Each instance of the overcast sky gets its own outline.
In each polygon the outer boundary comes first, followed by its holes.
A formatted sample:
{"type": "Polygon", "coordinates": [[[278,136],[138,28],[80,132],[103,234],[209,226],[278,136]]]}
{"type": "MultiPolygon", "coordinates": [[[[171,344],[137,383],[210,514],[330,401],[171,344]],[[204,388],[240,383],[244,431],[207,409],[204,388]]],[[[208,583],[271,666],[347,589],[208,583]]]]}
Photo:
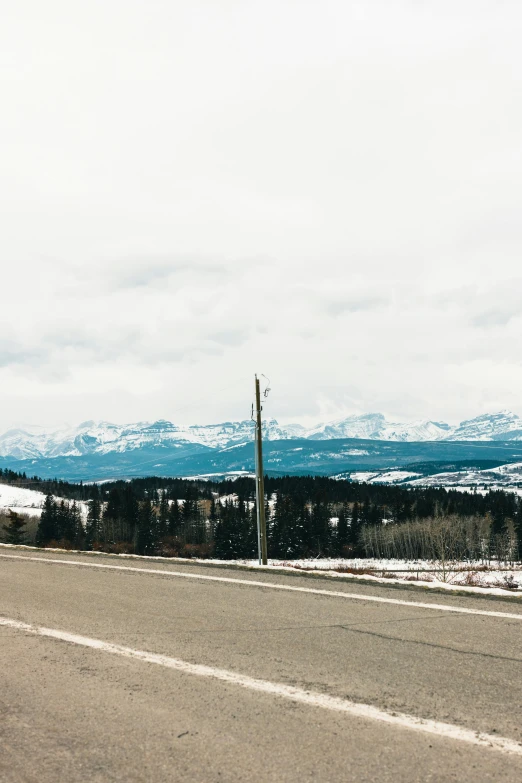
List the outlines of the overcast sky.
{"type": "Polygon", "coordinates": [[[270,376],[272,389],[265,413],[282,421],[316,422],[348,414],[380,411],[397,420],[425,418],[452,421],[507,407],[522,415],[522,61],[520,0],[164,0],[17,0],[2,7],[0,29],[0,261],[0,431],[18,423],[50,425],[96,419],[124,422],[165,418],[178,422],[201,423],[249,417],[255,371],[270,376]]]}

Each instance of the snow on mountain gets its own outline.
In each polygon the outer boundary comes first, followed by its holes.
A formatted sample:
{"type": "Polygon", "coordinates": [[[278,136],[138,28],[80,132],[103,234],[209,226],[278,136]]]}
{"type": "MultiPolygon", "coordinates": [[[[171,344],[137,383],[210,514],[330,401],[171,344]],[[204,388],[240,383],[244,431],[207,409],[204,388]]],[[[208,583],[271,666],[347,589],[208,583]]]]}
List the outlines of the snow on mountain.
{"type": "Polygon", "coordinates": [[[117,426],[103,423],[85,422],[76,427],[66,427],[50,432],[36,427],[13,429],[0,436],[0,456],[8,456],[19,459],[60,456],[79,456],[94,450],[93,446],[104,442],[117,440],[122,428],[117,426]]]}
{"type": "Polygon", "coordinates": [[[447,439],[453,429],[450,425],[442,422],[436,422],[424,420],[409,423],[395,424],[388,424],[383,433],[383,440],[390,440],[407,442],[424,441],[431,441],[447,439]]]}
{"type": "Polygon", "coordinates": [[[522,419],[514,413],[505,410],[498,413],[492,414],[486,414],[470,420],[464,421],[453,431],[448,439],[453,440],[474,440],[478,441],[501,440],[522,440],[522,419]]]}
{"type": "MultiPolygon", "coordinates": [[[[106,422],[87,421],[76,427],[65,428],[47,433],[31,428],[11,430],[0,436],[0,456],[27,459],[46,458],[60,456],[79,456],[96,453],[125,452],[147,447],[180,447],[187,444],[195,444],[212,448],[224,447],[234,443],[244,443],[253,439],[254,423],[250,420],[209,425],[175,425],[168,421],[160,420],[153,423],[145,422],[128,425],[117,425],[106,422]]],[[[295,437],[290,431],[279,426],[276,420],[270,419],[263,423],[264,437],[271,440],[295,437]]],[[[299,425],[295,425],[294,431],[299,431],[299,425]]]]}
{"type": "MultiPolygon", "coordinates": [[[[59,457],[76,457],[97,454],[122,453],[141,449],[224,448],[253,441],[254,425],[251,420],[205,425],[177,425],[165,420],[124,425],[87,421],[76,427],[65,427],[50,432],[38,427],[11,429],[0,436],[0,456],[16,459],[33,459],[59,457]]],[[[275,419],[268,419],[263,423],[264,437],[268,440],[304,439],[315,440],[327,440],[345,438],[406,442],[440,441],[444,440],[459,441],[522,440],[522,419],[513,413],[502,411],[462,422],[457,428],[444,423],[425,420],[402,423],[390,422],[380,413],[348,417],[307,429],[297,424],[279,425],[275,419]]]]}
{"type": "Polygon", "coordinates": [[[381,439],[381,434],[386,426],[386,422],[385,417],[381,414],[368,414],[360,416],[352,416],[332,422],[326,424],[322,424],[308,431],[305,437],[315,440],[324,440],[342,438],[381,439]]]}
{"type": "Polygon", "coordinates": [[[16,459],[37,458],[46,450],[49,435],[47,433],[32,428],[31,430],[27,429],[13,429],[9,430],[0,436],[0,456],[9,456],[16,459]]]}
{"type": "Polygon", "coordinates": [[[327,424],[322,425],[309,431],[306,437],[313,439],[350,438],[359,438],[375,440],[410,441],[440,440],[446,438],[452,429],[449,425],[440,422],[424,421],[405,423],[396,423],[388,422],[382,414],[367,414],[360,416],[352,416],[327,424]]]}

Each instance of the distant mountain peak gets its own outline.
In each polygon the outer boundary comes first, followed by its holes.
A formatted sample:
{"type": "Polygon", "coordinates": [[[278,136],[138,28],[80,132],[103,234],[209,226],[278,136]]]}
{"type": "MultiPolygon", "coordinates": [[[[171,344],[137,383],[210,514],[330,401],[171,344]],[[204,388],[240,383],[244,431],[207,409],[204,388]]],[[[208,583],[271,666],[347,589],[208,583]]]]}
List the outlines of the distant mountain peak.
{"type": "MultiPolygon", "coordinates": [[[[96,454],[119,453],[158,448],[164,449],[198,446],[207,449],[217,449],[253,441],[254,424],[250,419],[212,424],[177,425],[165,419],[122,425],[102,421],[85,421],[76,427],[65,427],[48,431],[38,427],[12,429],[0,435],[0,457],[10,457],[14,459],[31,459],[96,454]]],[[[353,439],[404,442],[421,442],[447,440],[458,441],[522,441],[522,418],[510,411],[505,410],[465,420],[455,427],[441,421],[421,420],[406,422],[390,422],[382,413],[355,414],[309,428],[296,424],[280,425],[275,418],[266,418],[263,423],[264,437],[268,440],[306,439],[311,440],[353,439]]]]}
{"type": "Polygon", "coordinates": [[[522,439],[522,419],[516,414],[508,410],[504,410],[496,413],[483,414],[471,419],[463,421],[459,426],[455,428],[451,434],[451,440],[517,440],[522,439]]]}

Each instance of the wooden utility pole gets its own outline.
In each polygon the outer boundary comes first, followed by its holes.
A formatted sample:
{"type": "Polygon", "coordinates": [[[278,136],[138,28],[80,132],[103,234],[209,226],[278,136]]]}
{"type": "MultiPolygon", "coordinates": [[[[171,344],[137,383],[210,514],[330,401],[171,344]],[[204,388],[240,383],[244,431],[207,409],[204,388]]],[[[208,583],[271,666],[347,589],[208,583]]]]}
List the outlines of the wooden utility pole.
{"type": "Polygon", "coordinates": [[[262,410],[261,403],[259,379],[256,374],[255,379],[256,407],[256,491],[257,513],[258,528],[259,552],[260,561],[263,565],[267,565],[267,541],[266,528],[265,507],[264,484],[263,459],[262,454],[262,423],[261,414],[262,410]]]}

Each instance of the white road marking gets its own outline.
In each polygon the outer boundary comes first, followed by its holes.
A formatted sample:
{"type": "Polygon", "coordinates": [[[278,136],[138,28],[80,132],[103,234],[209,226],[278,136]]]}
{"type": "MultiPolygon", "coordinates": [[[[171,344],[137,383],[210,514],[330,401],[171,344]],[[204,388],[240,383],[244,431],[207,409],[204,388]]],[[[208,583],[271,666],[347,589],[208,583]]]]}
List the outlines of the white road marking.
{"type": "Polygon", "coordinates": [[[442,604],[420,602],[351,593],[338,591],[299,587],[276,583],[190,573],[148,568],[141,568],[98,563],[89,563],[82,561],[49,558],[20,556],[8,554],[0,554],[2,558],[57,564],[73,565],[82,567],[160,575],[176,578],[183,578],[259,587],[268,589],[302,593],[362,601],[397,605],[445,612],[492,617],[522,621],[522,614],[472,609],[442,604]]]}
{"type": "Polygon", "coordinates": [[[247,689],[311,706],[347,714],[360,718],[382,722],[400,728],[421,732],[502,752],[522,756],[522,745],[511,739],[473,731],[451,724],[425,719],[402,713],[384,711],[374,706],[317,692],[309,691],[279,683],[254,678],[235,672],[189,662],[163,655],[131,648],[59,630],[35,626],[7,618],[0,617],[0,626],[89,648],[166,667],[186,674],[215,679],[247,689]]]}

